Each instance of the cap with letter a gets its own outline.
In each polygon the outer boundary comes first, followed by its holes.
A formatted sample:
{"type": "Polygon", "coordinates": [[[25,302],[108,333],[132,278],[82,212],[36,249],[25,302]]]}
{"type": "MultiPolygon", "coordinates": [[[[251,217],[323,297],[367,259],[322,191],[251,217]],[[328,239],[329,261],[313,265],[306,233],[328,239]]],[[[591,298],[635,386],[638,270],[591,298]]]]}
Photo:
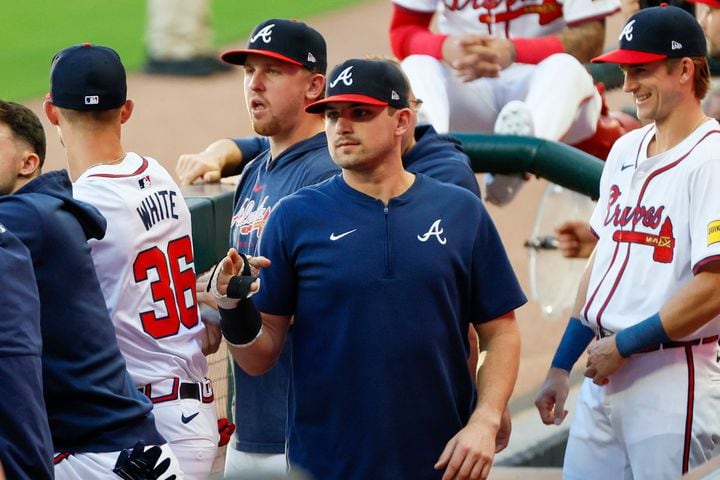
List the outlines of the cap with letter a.
{"type": "Polygon", "coordinates": [[[663,5],[663,6],[646,8],[639,11],[628,19],[619,37],[619,49],[610,52],[592,59],[593,63],[611,63],[628,65],[647,63],[668,58],[697,57],[705,56],[707,52],[706,40],[702,28],[692,15],[679,7],[663,5]]]}
{"type": "Polygon", "coordinates": [[[409,88],[408,84],[399,68],[388,62],[380,60],[350,59],[334,67],[328,78],[326,89],[326,98],[310,104],[305,107],[307,113],[322,113],[329,102],[348,102],[381,106],[390,106],[396,108],[407,108],[409,104],[409,88]]]}
{"type": "Polygon", "coordinates": [[[250,35],[247,48],[227,51],[221,54],[221,59],[229,64],[243,65],[249,53],[267,56],[305,67],[314,72],[325,74],[327,66],[326,42],[320,33],[303,22],[281,19],[269,19],[257,25],[250,35]]]}
{"type": "Polygon", "coordinates": [[[85,111],[100,111],[118,108],[124,104],[127,98],[126,72],[118,53],[109,47],[86,43],[65,48],[56,54],[52,61],[50,75],[50,88],[49,99],[53,105],[63,108],[85,111]]]}

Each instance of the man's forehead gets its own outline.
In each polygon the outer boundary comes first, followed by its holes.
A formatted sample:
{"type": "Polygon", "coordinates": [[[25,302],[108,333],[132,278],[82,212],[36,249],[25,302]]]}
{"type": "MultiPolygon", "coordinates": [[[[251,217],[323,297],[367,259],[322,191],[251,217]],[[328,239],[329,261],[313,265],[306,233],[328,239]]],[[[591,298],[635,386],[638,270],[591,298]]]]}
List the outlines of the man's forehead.
{"type": "Polygon", "coordinates": [[[257,54],[248,54],[246,59],[244,63],[245,66],[252,66],[256,67],[263,66],[267,66],[280,67],[294,70],[298,70],[304,68],[301,66],[275,58],[267,55],[257,54]]]}

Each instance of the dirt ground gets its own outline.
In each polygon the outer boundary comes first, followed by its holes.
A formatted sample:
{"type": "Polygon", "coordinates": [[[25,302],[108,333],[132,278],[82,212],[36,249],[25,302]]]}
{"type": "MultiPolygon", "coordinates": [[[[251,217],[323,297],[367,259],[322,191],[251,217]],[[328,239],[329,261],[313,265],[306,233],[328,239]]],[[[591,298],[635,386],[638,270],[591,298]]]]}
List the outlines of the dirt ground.
{"type": "MultiPolygon", "coordinates": [[[[222,137],[252,134],[244,104],[241,69],[237,68],[232,73],[197,79],[133,74],[129,76],[129,97],[135,101],[135,113],[123,132],[123,139],[126,149],[157,158],[172,171],[179,154],[199,151],[212,141],[222,137]]],[[[369,0],[363,4],[325,15],[304,19],[322,33],[328,41],[330,67],[348,57],[357,57],[369,54],[390,54],[387,30],[391,8],[391,0],[369,0]]],[[[523,343],[520,373],[513,400],[513,405],[525,406],[543,379],[555,346],[564,328],[565,320],[549,321],[541,319],[537,302],[531,301],[517,312],[523,343]]],[[[500,231],[512,262],[524,288],[529,297],[528,253],[522,244],[529,236],[538,203],[546,182],[535,179],[529,182],[512,204],[503,208],[488,207],[500,231]]],[[[48,157],[46,170],[62,168],[65,161],[61,146],[53,128],[46,123],[48,138],[48,157]]],[[[611,107],[616,108],[624,101],[620,93],[611,93],[611,107]]],[[[616,14],[610,21],[609,32],[617,32],[621,21],[616,14]]],[[[27,104],[44,119],[41,100],[27,104]]],[[[608,45],[616,44],[617,33],[608,33],[608,45]]],[[[230,48],[244,46],[244,40],[225,47],[230,48]]]]}

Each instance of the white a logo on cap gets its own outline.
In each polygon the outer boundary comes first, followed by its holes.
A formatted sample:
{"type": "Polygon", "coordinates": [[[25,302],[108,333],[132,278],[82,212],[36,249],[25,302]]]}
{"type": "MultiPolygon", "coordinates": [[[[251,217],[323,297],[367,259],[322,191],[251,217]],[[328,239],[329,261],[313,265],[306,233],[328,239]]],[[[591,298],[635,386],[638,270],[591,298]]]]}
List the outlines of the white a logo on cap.
{"type": "Polygon", "coordinates": [[[339,81],[343,81],[346,86],[350,86],[353,82],[351,70],[352,70],[353,66],[350,66],[345,69],[330,83],[330,88],[334,88],[339,81]]]}
{"type": "Polygon", "coordinates": [[[99,104],[99,96],[85,96],[84,101],[85,105],[95,105],[99,104]]]}
{"type": "Polygon", "coordinates": [[[263,42],[267,44],[271,42],[272,29],[276,24],[269,24],[264,27],[259,31],[250,39],[250,43],[257,42],[258,38],[262,38],[263,42]]]}
{"type": "Polygon", "coordinates": [[[623,40],[622,39],[624,35],[625,39],[629,42],[632,41],[633,37],[633,26],[636,20],[633,19],[625,25],[619,37],[619,40],[623,40]]]}
{"type": "Polygon", "coordinates": [[[392,90],[391,95],[391,99],[394,100],[399,100],[400,98],[399,94],[396,91],[392,90]]]}
{"type": "Polygon", "coordinates": [[[673,40],[672,42],[671,40],[671,50],[678,50],[683,48],[681,43],[678,42],[673,40]]]}
{"type": "Polygon", "coordinates": [[[316,59],[311,52],[308,52],[307,61],[309,62],[316,63],[316,59]]]}

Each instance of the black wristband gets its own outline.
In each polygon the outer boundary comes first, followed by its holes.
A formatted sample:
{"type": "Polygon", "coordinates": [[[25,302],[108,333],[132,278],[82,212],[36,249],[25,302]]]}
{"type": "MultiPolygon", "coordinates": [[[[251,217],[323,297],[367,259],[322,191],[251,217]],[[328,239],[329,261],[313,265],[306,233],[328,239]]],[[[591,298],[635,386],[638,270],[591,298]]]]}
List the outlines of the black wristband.
{"type": "Polygon", "coordinates": [[[252,299],[245,299],[240,301],[236,308],[230,309],[218,308],[220,315],[220,325],[222,333],[228,342],[234,345],[241,345],[246,344],[254,340],[260,331],[262,326],[262,318],[260,313],[256,308],[252,299]]]}

